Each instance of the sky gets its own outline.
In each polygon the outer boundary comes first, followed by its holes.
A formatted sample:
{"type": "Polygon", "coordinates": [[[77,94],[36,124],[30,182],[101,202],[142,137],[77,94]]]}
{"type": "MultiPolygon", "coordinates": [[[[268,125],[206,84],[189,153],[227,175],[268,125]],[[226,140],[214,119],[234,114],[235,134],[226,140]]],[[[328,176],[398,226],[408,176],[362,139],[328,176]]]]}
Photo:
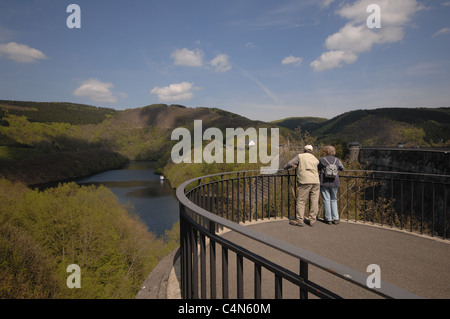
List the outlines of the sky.
{"type": "Polygon", "coordinates": [[[334,0],[226,0],[133,0],[129,1],[101,0],[1,0],[0,5],[0,99],[49,102],[71,102],[123,110],[158,103],[184,105],[190,107],[215,107],[239,114],[253,120],[271,121],[289,117],[309,116],[331,118],[351,110],[390,107],[450,107],[450,0],[363,0],[344,1],[334,0]]]}

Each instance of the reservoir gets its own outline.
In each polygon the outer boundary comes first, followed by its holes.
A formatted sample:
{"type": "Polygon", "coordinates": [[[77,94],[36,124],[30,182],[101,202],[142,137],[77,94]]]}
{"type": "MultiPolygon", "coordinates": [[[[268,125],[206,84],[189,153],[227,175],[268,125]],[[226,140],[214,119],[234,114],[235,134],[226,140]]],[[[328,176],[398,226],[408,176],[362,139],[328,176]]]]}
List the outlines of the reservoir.
{"type": "Polygon", "coordinates": [[[164,235],[165,231],[172,228],[173,224],[177,222],[179,218],[179,203],[176,197],[174,188],[172,189],[168,180],[161,180],[159,175],[155,173],[152,167],[153,162],[131,162],[120,169],[107,171],[84,178],[74,180],[78,185],[103,185],[107,187],[118,197],[120,202],[124,204],[130,204],[134,207],[134,211],[147,226],[149,231],[154,233],[158,236],[164,235]]]}

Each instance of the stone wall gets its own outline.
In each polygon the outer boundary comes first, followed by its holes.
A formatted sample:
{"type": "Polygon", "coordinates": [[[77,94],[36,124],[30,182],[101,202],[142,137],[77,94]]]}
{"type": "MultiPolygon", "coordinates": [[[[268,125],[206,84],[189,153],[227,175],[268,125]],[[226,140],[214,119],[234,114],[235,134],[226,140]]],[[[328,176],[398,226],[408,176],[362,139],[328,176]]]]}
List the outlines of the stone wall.
{"type": "Polygon", "coordinates": [[[382,171],[387,171],[408,172],[428,174],[450,175],[450,151],[446,150],[420,149],[386,148],[379,148],[361,147],[358,151],[355,147],[351,151],[354,158],[358,158],[359,162],[367,165],[367,169],[382,171]]]}

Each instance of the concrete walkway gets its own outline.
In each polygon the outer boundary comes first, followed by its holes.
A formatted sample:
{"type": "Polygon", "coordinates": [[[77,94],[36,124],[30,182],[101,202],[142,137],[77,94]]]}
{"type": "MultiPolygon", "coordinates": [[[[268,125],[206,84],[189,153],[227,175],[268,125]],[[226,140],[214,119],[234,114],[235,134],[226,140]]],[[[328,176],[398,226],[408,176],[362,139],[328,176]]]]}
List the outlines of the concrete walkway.
{"type": "MultiPolygon", "coordinates": [[[[425,298],[440,299],[450,299],[450,242],[382,227],[373,226],[350,222],[342,222],[338,225],[330,225],[317,221],[313,227],[306,226],[302,227],[291,226],[285,218],[261,223],[251,224],[247,226],[267,235],[300,247],[368,275],[367,266],[373,264],[379,265],[381,270],[381,280],[425,298]]],[[[180,299],[179,276],[179,267],[175,250],[158,264],[144,283],[136,298],[167,299],[180,299]]],[[[345,298],[358,299],[378,298],[379,297],[313,266],[309,266],[309,279],[345,298]]],[[[298,260],[247,238],[234,232],[223,233],[224,238],[237,242],[244,247],[273,261],[298,274],[298,260]]],[[[244,262],[244,279],[245,283],[244,298],[253,298],[253,263],[244,262]]],[[[262,278],[262,297],[270,299],[274,297],[274,282],[273,275],[263,271],[262,278]]],[[[234,254],[229,254],[229,298],[236,298],[234,254]]],[[[283,298],[299,298],[298,287],[283,280],[283,298]]],[[[220,259],[221,253],[219,245],[216,252],[217,260],[217,297],[221,299],[221,280],[220,259]]]]}

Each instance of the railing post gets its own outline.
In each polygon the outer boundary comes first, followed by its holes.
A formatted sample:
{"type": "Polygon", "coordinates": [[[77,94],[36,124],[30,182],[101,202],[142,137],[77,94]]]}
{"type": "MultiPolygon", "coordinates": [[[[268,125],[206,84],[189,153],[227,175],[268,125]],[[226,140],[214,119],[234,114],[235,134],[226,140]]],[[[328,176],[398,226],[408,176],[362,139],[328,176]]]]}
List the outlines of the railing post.
{"type": "Polygon", "coordinates": [[[275,299],[281,299],[282,297],[282,277],[278,275],[275,275],[275,299]]]}
{"type": "MultiPolygon", "coordinates": [[[[211,299],[215,299],[216,297],[216,250],[215,243],[211,238],[210,240],[210,289],[211,299]]],[[[216,228],[216,224],[210,220],[209,225],[209,233],[213,235],[214,233],[215,235],[216,228]]]]}
{"type": "Polygon", "coordinates": [[[239,223],[240,221],[240,188],[240,176],[239,178],[240,173],[237,173],[237,203],[236,208],[237,218],[236,220],[232,220],[239,223]]]}
{"type": "Polygon", "coordinates": [[[190,244],[192,253],[190,254],[192,259],[191,272],[191,292],[192,299],[198,299],[198,241],[197,230],[191,225],[189,234],[190,240],[190,244]]]}
{"type": "Polygon", "coordinates": [[[443,226],[443,238],[444,240],[448,237],[446,237],[448,225],[447,224],[447,185],[444,185],[444,201],[443,226]]]}
{"type": "Polygon", "coordinates": [[[243,205],[243,209],[242,214],[243,216],[241,221],[245,223],[247,218],[246,217],[246,199],[247,201],[246,194],[246,185],[247,187],[246,179],[246,175],[244,171],[243,176],[243,201],[242,199],[243,205]]]}
{"type": "Polygon", "coordinates": [[[180,261],[181,283],[181,296],[184,300],[185,299],[187,298],[186,293],[187,289],[186,288],[186,259],[187,255],[186,248],[186,240],[185,236],[186,232],[185,228],[186,226],[184,220],[184,213],[185,209],[184,205],[180,202],[179,204],[180,224],[180,261]]]}
{"type": "Polygon", "coordinates": [[[223,247],[222,248],[222,297],[223,299],[227,299],[229,298],[228,279],[228,249],[223,247]]]}
{"type": "Polygon", "coordinates": [[[200,233],[200,285],[201,289],[200,293],[201,299],[206,299],[206,239],[204,235],[200,233]]]}
{"type": "Polygon", "coordinates": [[[291,219],[291,215],[290,200],[290,193],[291,189],[290,184],[291,186],[290,179],[290,174],[288,170],[287,181],[287,189],[288,187],[287,194],[287,201],[288,219],[291,219]]]}
{"type": "Polygon", "coordinates": [[[261,299],[261,266],[255,263],[254,268],[254,298],[257,299],[261,299]]]}
{"type": "Polygon", "coordinates": [[[190,299],[194,296],[192,294],[193,280],[192,265],[193,261],[192,254],[192,227],[189,222],[185,220],[186,213],[186,209],[184,205],[180,202],[180,229],[181,233],[180,236],[181,258],[182,285],[182,297],[185,299],[190,299]]]}
{"type": "MultiPolygon", "coordinates": [[[[300,278],[302,282],[307,282],[308,278],[308,263],[302,260],[300,260],[300,278]]],[[[300,299],[308,299],[308,291],[300,286],[300,299]]]]}
{"type": "Polygon", "coordinates": [[[239,299],[243,299],[243,290],[244,292],[243,285],[244,281],[243,280],[243,256],[239,254],[236,255],[236,259],[237,285],[237,298],[239,299]]]}

